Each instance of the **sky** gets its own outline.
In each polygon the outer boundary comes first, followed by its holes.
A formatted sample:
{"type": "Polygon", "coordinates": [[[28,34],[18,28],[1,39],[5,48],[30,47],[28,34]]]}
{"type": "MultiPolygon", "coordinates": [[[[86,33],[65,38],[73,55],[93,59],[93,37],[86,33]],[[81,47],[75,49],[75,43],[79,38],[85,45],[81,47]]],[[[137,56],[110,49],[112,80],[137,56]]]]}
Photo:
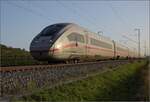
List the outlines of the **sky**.
{"type": "Polygon", "coordinates": [[[54,23],[67,22],[75,23],[83,27],[88,29],[93,32],[97,33],[99,31],[103,31],[102,35],[110,38],[132,49],[138,49],[137,44],[131,40],[137,41],[137,31],[135,31],[135,28],[139,28],[141,33],[141,49],[143,54],[145,52],[144,47],[146,44],[146,53],[150,53],[148,50],[150,50],[149,45],[149,17],[149,11],[150,5],[148,0],[140,0],[142,1],[130,0],[132,1],[126,0],[122,1],[116,0],[112,0],[108,1],[104,0],[69,0],[42,0],[0,0],[0,24],[1,43],[10,46],[17,48],[23,48],[29,51],[29,47],[32,40],[43,28],[54,23]]]}

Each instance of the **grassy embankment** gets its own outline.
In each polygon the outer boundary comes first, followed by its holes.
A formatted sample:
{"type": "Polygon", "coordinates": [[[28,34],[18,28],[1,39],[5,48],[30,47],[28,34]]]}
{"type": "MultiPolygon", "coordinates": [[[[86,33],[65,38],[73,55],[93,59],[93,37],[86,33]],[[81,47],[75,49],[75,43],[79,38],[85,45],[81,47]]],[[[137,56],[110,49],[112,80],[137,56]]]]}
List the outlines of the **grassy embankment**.
{"type": "Polygon", "coordinates": [[[45,62],[40,62],[33,59],[29,52],[24,49],[16,48],[8,47],[4,45],[0,44],[0,52],[1,50],[0,54],[0,58],[1,62],[0,65],[3,66],[10,66],[15,65],[19,66],[26,65],[41,64],[45,62]]]}
{"type": "Polygon", "coordinates": [[[123,65],[118,68],[114,70],[105,72],[88,78],[84,80],[78,81],[60,86],[53,88],[44,90],[39,92],[33,93],[33,94],[29,96],[25,96],[18,100],[26,101],[24,100],[33,101],[90,101],[113,100],[137,100],[135,95],[137,94],[139,86],[138,84],[137,73],[141,70],[144,65],[146,65],[146,61],[140,61],[138,62],[132,63],[125,65],[123,65]]]}

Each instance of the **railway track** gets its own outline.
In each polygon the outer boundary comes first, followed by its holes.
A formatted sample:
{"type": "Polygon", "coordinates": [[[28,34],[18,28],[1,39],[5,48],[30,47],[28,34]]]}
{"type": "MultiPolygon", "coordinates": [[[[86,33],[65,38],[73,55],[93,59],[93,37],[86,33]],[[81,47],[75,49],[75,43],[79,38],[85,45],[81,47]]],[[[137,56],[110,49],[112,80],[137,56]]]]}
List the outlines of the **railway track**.
{"type": "MultiPolygon", "coordinates": [[[[64,63],[58,64],[51,64],[47,65],[49,64],[38,65],[34,65],[20,66],[15,66],[1,67],[0,72],[4,73],[5,72],[15,72],[20,71],[35,70],[44,69],[56,67],[69,66],[83,65],[90,64],[103,63],[107,63],[105,62],[109,63],[112,62],[112,63],[115,61],[111,60],[106,60],[108,61],[104,61],[90,62],[77,63],[67,64],[62,64],[64,63]]],[[[126,61],[128,60],[115,60],[118,62],[126,61]]]]}
{"type": "Polygon", "coordinates": [[[73,80],[77,80],[87,76],[91,73],[93,73],[99,71],[103,71],[107,69],[111,69],[114,68],[119,65],[125,64],[131,62],[127,60],[122,60],[112,61],[112,60],[110,61],[91,62],[84,63],[72,64],[63,64],[51,65],[47,65],[21,66],[6,67],[2,67],[0,71],[1,92],[1,97],[9,96],[13,95],[26,94],[32,91],[33,91],[33,87],[34,89],[46,87],[51,87],[59,84],[60,83],[72,82],[73,80]]]}

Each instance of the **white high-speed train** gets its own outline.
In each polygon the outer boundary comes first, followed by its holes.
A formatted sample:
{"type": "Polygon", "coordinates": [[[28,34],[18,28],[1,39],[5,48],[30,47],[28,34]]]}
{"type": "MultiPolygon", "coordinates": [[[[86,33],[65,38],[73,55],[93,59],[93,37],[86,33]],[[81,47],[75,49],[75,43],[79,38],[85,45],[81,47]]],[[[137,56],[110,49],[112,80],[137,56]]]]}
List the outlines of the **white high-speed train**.
{"type": "Polygon", "coordinates": [[[118,43],[110,39],[92,32],[91,32],[84,28],[72,23],[59,23],[55,24],[48,26],[41,31],[32,41],[30,46],[30,50],[31,54],[34,58],[38,60],[49,61],[49,62],[54,61],[81,61],[94,60],[98,60],[120,58],[134,58],[138,57],[137,53],[118,43]]]}

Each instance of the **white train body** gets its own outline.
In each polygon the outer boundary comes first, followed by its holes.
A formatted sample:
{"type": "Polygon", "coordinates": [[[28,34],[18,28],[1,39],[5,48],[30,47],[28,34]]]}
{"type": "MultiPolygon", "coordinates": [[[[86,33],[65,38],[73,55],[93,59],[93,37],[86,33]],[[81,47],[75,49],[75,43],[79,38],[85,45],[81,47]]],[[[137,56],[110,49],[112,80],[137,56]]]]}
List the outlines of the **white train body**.
{"type": "Polygon", "coordinates": [[[134,53],[136,52],[131,52],[130,49],[127,48],[118,43],[117,43],[110,39],[105,37],[91,32],[86,29],[79,26],[75,24],[71,23],[59,23],[47,27],[39,34],[35,37],[31,43],[30,48],[31,55],[36,59],[38,60],[57,61],[62,61],[75,59],[80,60],[97,60],[114,58],[119,57],[124,57],[122,58],[129,57],[136,57],[138,56],[134,53]]]}

